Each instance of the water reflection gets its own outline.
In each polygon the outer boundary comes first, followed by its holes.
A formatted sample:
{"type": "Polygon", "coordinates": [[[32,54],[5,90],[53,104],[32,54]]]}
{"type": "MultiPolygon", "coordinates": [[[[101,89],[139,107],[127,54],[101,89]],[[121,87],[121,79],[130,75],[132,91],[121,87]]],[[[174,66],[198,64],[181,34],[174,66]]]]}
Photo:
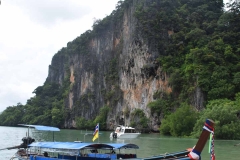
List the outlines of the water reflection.
{"type": "MultiPolygon", "coordinates": [[[[125,140],[125,139],[121,139],[109,138],[112,143],[126,143],[125,140]]],[[[128,140],[126,140],[126,141],[127,141],[128,140]]]]}

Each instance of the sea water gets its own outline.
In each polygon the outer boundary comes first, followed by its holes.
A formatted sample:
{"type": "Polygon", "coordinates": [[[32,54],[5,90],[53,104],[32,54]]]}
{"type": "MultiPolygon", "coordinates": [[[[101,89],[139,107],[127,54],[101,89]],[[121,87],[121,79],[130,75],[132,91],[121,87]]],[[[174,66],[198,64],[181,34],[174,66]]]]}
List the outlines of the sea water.
{"type": "MultiPolygon", "coordinates": [[[[92,135],[86,133],[90,133],[94,131],[80,130],[73,130],[63,129],[59,132],[55,132],[54,135],[50,132],[38,132],[33,129],[28,130],[28,128],[24,127],[6,127],[0,126],[0,149],[5,149],[0,151],[0,160],[10,160],[14,155],[17,149],[13,149],[9,150],[3,148],[6,148],[16,146],[22,144],[22,138],[27,136],[28,134],[37,141],[52,141],[54,138],[54,141],[75,141],[92,142],[92,135]]],[[[136,144],[141,148],[136,151],[138,158],[147,157],[159,155],[173,152],[177,151],[181,151],[192,147],[197,144],[198,139],[186,138],[180,138],[163,136],[158,133],[146,134],[141,134],[138,138],[132,139],[111,139],[109,136],[111,132],[105,131],[100,131],[100,135],[98,139],[93,142],[100,143],[132,143],[136,144]]],[[[239,144],[240,140],[215,140],[215,150],[216,160],[240,160],[240,145],[234,146],[235,144],[239,144]]],[[[208,141],[202,153],[202,160],[210,160],[210,153],[208,153],[209,146],[208,141]]]]}

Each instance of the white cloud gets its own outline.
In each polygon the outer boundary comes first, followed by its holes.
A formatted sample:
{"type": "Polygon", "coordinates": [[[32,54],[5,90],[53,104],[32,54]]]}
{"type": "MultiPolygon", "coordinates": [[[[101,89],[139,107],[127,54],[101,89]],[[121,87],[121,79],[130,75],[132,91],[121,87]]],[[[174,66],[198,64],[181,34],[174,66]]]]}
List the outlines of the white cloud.
{"type": "Polygon", "coordinates": [[[58,52],[62,47],[66,47],[67,43],[73,40],[87,30],[91,28],[94,18],[101,19],[110,14],[114,10],[118,0],[67,0],[43,0],[39,1],[27,0],[1,0],[0,11],[0,76],[0,112],[3,111],[6,107],[16,105],[19,103],[25,104],[28,98],[35,96],[32,93],[36,87],[43,85],[47,77],[48,71],[48,67],[54,54],[58,52]]]}

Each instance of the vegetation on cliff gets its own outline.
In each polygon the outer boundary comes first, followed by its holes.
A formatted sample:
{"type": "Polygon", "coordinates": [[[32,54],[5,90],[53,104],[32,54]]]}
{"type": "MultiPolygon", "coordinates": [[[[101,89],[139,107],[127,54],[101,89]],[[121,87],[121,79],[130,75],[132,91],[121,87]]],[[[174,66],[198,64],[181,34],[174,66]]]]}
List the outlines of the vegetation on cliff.
{"type": "MultiPolygon", "coordinates": [[[[156,60],[158,66],[169,75],[169,83],[172,89],[172,93],[166,93],[162,91],[157,91],[153,97],[154,101],[147,104],[151,111],[151,116],[155,116],[161,120],[160,133],[177,136],[198,136],[204,119],[209,118],[213,119],[216,123],[216,138],[231,139],[239,139],[240,127],[240,53],[240,5],[232,2],[227,6],[229,10],[223,11],[223,0],[179,0],[175,1],[167,0],[139,0],[135,7],[134,15],[137,20],[136,38],[142,37],[151,49],[158,53],[156,60]],[[196,89],[203,94],[204,104],[193,106],[192,102],[196,89]]],[[[74,84],[71,84],[69,79],[70,75],[69,64],[65,64],[66,72],[66,76],[62,84],[46,81],[44,85],[38,87],[33,91],[37,95],[29,99],[25,105],[19,104],[15,106],[9,106],[0,116],[0,125],[15,126],[20,123],[50,125],[62,127],[65,119],[71,117],[76,121],[77,128],[82,129],[93,129],[95,124],[101,122],[102,129],[106,129],[106,119],[108,114],[114,107],[118,101],[122,99],[121,94],[121,90],[118,83],[118,64],[117,57],[112,58],[107,67],[108,71],[104,80],[110,85],[101,91],[107,104],[103,105],[98,115],[91,119],[87,119],[79,115],[78,117],[72,117],[73,112],[80,112],[79,104],[83,104],[86,110],[88,108],[87,104],[95,97],[91,94],[83,94],[75,103],[72,110],[65,107],[67,97],[74,84]]],[[[84,33],[71,42],[68,43],[66,48],[62,48],[55,56],[69,56],[76,54],[87,55],[90,50],[89,44],[93,37],[102,37],[106,32],[106,30],[115,27],[121,27],[118,22],[123,16],[124,10],[128,9],[135,2],[132,0],[127,0],[123,1],[119,1],[115,10],[108,16],[101,20],[96,20],[93,26],[93,30],[89,30],[84,33]]],[[[131,126],[139,125],[145,128],[149,127],[149,119],[142,110],[137,109],[130,114],[127,108],[124,116],[131,116],[131,126]]],[[[114,51],[117,55],[122,52],[122,44],[121,41],[114,51]]],[[[57,72],[57,67],[52,69],[57,72]]]]}
{"type": "MultiPolygon", "coordinates": [[[[214,107],[212,112],[222,112],[221,116],[211,116],[210,114],[206,117],[205,109],[200,106],[190,107],[190,108],[183,104],[191,104],[192,96],[198,87],[204,93],[205,105],[209,105],[213,100],[221,102],[226,98],[233,103],[236,94],[239,93],[239,76],[240,72],[239,55],[240,47],[239,43],[240,36],[239,32],[240,28],[240,16],[239,12],[240,6],[234,2],[228,4],[229,10],[224,12],[222,1],[201,1],[197,0],[189,1],[182,0],[176,1],[171,1],[164,0],[152,2],[149,6],[150,1],[143,1],[139,5],[135,15],[139,19],[138,32],[142,33],[146,40],[153,49],[157,49],[159,53],[158,63],[170,76],[170,84],[173,90],[172,95],[168,96],[165,94],[159,94],[157,99],[148,105],[153,113],[157,113],[158,117],[164,117],[160,129],[161,134],[168,134],[178,136],[190,136],[196,121],[206,118],[211,118],[217,121],[224,121],[226,126],[221,125],[217,127],[220,130],[224,129],[226,133],[232,129],[237,133],[233,137],[237,138],[238,127],[232,128],[226,127],[229,123],[233,125],[232,121],[226,121],[225,118],[230,116],[237,120],[235,125],[239,127],[239,117],[240,105],[230,106],[236,109],[233,112],[225,114],[222,107],[214,107]],[[174,101],[169,100],[169,97],[173,97],[174,101]],[[190,128],[185,129],[184,125],[190,128]],[[169,37],[167,42],[165,37],[169,37]]],[[[220,138],[231,138],[224,136],[222,132],[215,137],[220,138]]],[[[194,136],[198,133],[195,125],[194,136]]]]}

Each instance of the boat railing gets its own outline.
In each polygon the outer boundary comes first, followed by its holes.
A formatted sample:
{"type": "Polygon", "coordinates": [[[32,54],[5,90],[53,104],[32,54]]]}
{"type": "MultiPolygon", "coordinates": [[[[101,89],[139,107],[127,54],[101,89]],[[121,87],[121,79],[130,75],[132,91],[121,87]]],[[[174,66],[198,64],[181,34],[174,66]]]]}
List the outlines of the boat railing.
{"type": "Polygon", "coordinates": [[[79,157],[67,155],[58,155],[58,159],[59,159],[63,160],[61,159],[74,160],[84,160],[82,159],[87,160],[107,160],[116,159],[116,157],[114,158],[110,156],[108,157],[102,156],[101,158],[100,154],[98,154],[90,155],[93,157],[89,157],[88,153],[87,155],[81,156],[79,157]]]}
{"type": "Polygon", "coordinates": [[[117,159],[126,159],[133,158],[137,158],[136,154],[117,154],[117,159]]]}
{"type": "MultiPolygon", "coordinates": [[[[57,158],[58,157],[54,158],[47,157],[41,156],[31,155],[30,158],[30,160],[56,160],[57,158]]],[[[66,158],[62,159],[60,160],[70,160],[68,159],[64,159],[66,158]]]]}

